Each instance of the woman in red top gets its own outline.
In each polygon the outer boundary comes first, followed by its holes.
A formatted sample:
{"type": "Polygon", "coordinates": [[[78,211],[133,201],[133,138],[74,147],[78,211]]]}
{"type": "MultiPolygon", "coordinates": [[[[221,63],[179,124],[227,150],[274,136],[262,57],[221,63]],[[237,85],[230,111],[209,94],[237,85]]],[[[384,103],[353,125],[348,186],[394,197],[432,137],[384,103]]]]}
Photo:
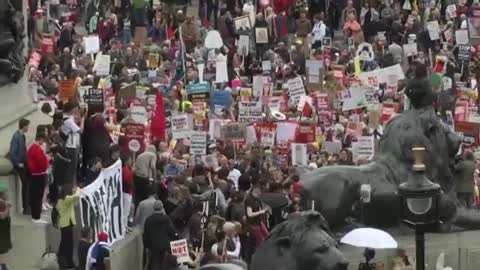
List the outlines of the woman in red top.
{"type": "Polygon", "coordinates": [[[125,211],[124,210],[123,223],[127,227],[130,215],[132,199],[133,187],[133,172],[132,168],[133,162],[131,155],[125,155],[121,157],[122,161],[122,171],[123,193],[123,204],[125,211]]]}
{"type": "Polygon", "coordinates": [[[30,176],[30,196],[29,201],[31,209],[32,219],[34,223],[41,224],[46,224],[47,222],[40,219],[42,208],[42,201],[47,179],[47,172],[49,165],[49,161],[47,156],[44,150],[41,145],[45,142],[46,138],[46,134],[43,132],[37,132],[34,143],[30,146],[27,152],[27,163],[28,169],[30,176]]]}

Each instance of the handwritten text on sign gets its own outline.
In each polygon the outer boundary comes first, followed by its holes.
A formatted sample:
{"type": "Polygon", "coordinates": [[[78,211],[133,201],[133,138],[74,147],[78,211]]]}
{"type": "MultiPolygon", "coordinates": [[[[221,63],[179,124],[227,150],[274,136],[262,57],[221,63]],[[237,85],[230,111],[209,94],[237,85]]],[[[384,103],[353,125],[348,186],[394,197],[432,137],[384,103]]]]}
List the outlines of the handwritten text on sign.
{"type": "Polygon", "coordinates": [[[187,262],[190,260],[188,252],[188,248],[186,239],[183,239],[179,240],[170,242],[171,250],[172,255],[176,257],[178,263],[182,263],[187,262]]]}

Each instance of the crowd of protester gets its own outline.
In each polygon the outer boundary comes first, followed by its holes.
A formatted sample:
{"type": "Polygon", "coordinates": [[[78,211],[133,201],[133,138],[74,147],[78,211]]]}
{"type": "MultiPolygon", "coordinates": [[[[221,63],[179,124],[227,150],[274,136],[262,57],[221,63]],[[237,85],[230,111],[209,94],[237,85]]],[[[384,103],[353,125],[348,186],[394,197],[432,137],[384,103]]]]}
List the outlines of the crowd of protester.
{"type": "MultiPolygon", "coordinates": [[[[61,269],[110,269],[108,237],[101,231],[93,238],[89,228],[83,227],[78,248],[74,249],[74,229],[79,226],[75,213],[82,189],[94,181],[104,169],[122,160],[124,224],[143,232],[144,262],[149,269],[178,269],[176,259],[171,255],[170,241],[187,238],[192,256],[188,267],[194,269],[209,263],[233,262],[245,268],[258,246],[274,227],[293,213],[306,210],[301,197],[301,175],[306,171],[327,166],[366,164],[372,157],[359,157],[354,145],[360,137],[372,136],[375,142],[381,137],[383,127],[393,115],[409,108],[408,100],[426,96],[434,101],[436,110],[445,122],[457,121],[456,101],[464,101],[477,108],[476,82],[478,78],[477,51],[472,39],[467,61],[458,59],[459,49],[455,36],[456,31],[468,28],[467,21],[480,6],[478,1],[420,1],[403,0],[339,1],[313,0],[238,1],[199,0],[198,14],[190,16],[191,2],[177,1],[173,4],[145,5],[144,1],[94,1],[70,5],[66,12],[61,12],[64,3],[50,4],[50,11],[43,2],[30,1],[29,45],[32,51],[41,51],[45,37],[55,37],[54,53],[42,53],[38,65],[29,65],[28,80],[36,85],[39,100],[52,101],[40,107],[43,112],[52,116],[52,122],[37,126],[33,144],[25,140],[31,122],[20,119],[18,130],[12,135],[9,157],[21,184],[23,214],[30,215],[35,224],[47,224],[46,213],[51,211],[51,219],[61,232],[58,260],[61,269]],[[267,76],[273,95],[285,100],[279,110],[285,119],[272,118],[268,100],[262,104],[264,122],[281,122],[287,120],[314,126],[314,136],[306,141],[307,155],[303,164],[295,163],[289,147],[275,143],[267,145],[261,136],[254,142],[234,142],[209,135],[205,156],[191,155],[189,138],[173,139],[170,118],[180,114],[193,115],[195,124],[191,129],[208,131],[213,119],[222,119],[229,123],[240,123],[240,102],[263,100],[251,94],[244,95],[243,88],[252,88],[254,76],[267,76]],[[125,125],[132,122],[132,112],[118,100],[121,88],[133,82],[147,86],[146,95],[154,95],[164,115],[152,116],[147,125],[144,152],[131,152],[125,137],[125,125]],[[375,104],[396,104],[395,113],[370,110],[370,105],[342,111],[341,93],[358,83],[359,73],[391,67],[399,64],[406,77],[391,84],[360,85],[373,88],[375,104]],[[204,102],[203,116],[198,117],[198,109],[187,93],[188,85],[212,80],[212,91],[228,91],[228,105],[219,111],[208,102],[204,102]],[[66,80],[73,80],[78,88],[89,85],[103,89],[105,103],[99,107],[88,106],[79,92],[65,101],[59,87],[66,80]],[[111,56],[110,75],[97,77],[94,54],[85,54],[84,36],[77,33],[79,29],[91,35],[98,35],[100,46],[99,54],[111,56]],[[307,98],[302,109],[289,101],[288,81],[301,76],[307,98]],[[306,64],[311,60],[322,60],[320,83],[311,87],[308,77],[312,74],[306,64]],[[205,41],[210,30],[217,30],[224,45],[214,49],[205,47],[205,41]],[[219,57],[226,58],[226,80],[215,84],[215,70],[219,57]],[[438,21],[438,38],[432,40],[426,23],[438,21]],[[327,94],[326,108],[320,108],[316,98],[319,93],[327,94]],[[267,43],[259,43],[256,33],[267,28],[267,43]],[[236,25],[246,14],[251,27],[241,28],[236,25]],[[239,47],[241,36],[250,36],[247,47],[239,47]],[[413,53],[407,53],[405,45],[413,42],[417,45],[413,53]],[[150,54],[159,55],[158,65],[152,67],[150,54]],[[450,83],[433,79],[439,73],[450,79],[450,83]],[[106,104],[109,96],[114,96],[114,105],[106,104]],[[450,13],[450,4],[455,6],[455,13],[450,13]],[[422,83],[431,91],[423,92],[422,83]]],[[[455,166],[459,173],[457,191],[460,200],[468,207],[475,206],[475,188],[476,162],[471,148],[455,166]]],[[[9,207],[1,192],[0,200],[0,254],[6,253],[11,247],[9,232],[9,207]]]]}

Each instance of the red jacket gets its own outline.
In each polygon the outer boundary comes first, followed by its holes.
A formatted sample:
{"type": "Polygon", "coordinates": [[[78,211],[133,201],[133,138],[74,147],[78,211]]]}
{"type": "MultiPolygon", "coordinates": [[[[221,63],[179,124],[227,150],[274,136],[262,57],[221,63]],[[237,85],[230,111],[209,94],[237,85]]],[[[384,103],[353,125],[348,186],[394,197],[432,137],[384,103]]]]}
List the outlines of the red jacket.
{"type": "Polygon", "coordinates": [[[132,194],[133,192],[133,174],[132,169],[128,166],[124,165],[122,169],[122,174],[123,188],[123,192],[125,193],[132,194]]]}
{"type": "Polygon", "coordinates": [[[48,158],[41,146],[35,143],[29,147],[29,148],[27,152],[27,162],[28,170],[31,175],[39,175],[46,174],[49,166],[49,163],[48,158]]]}

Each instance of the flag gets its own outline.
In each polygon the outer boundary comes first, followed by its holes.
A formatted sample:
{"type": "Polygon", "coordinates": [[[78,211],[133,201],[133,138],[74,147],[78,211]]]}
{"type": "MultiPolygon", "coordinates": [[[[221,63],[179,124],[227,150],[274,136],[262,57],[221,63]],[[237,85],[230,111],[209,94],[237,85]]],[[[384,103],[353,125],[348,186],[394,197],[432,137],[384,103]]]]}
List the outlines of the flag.
{"type": "Polygon", "coordinates": [[[161,92],[157,92],[156,99],[156,108],[152,117],[150,129],[151,135],[154,139],[157,139],[164,142],[166,141],[166,121],[164,107],[163,99],[163,95],[161,92]]]}
{"type": "Polygon", "coordinates": [[[313,113],[313,109],[310,103],[310,102],[306,101],[308,102],[305,102],[305,104],[303,108],[301,117],[304,118],[311,118],[313,113]]]}

